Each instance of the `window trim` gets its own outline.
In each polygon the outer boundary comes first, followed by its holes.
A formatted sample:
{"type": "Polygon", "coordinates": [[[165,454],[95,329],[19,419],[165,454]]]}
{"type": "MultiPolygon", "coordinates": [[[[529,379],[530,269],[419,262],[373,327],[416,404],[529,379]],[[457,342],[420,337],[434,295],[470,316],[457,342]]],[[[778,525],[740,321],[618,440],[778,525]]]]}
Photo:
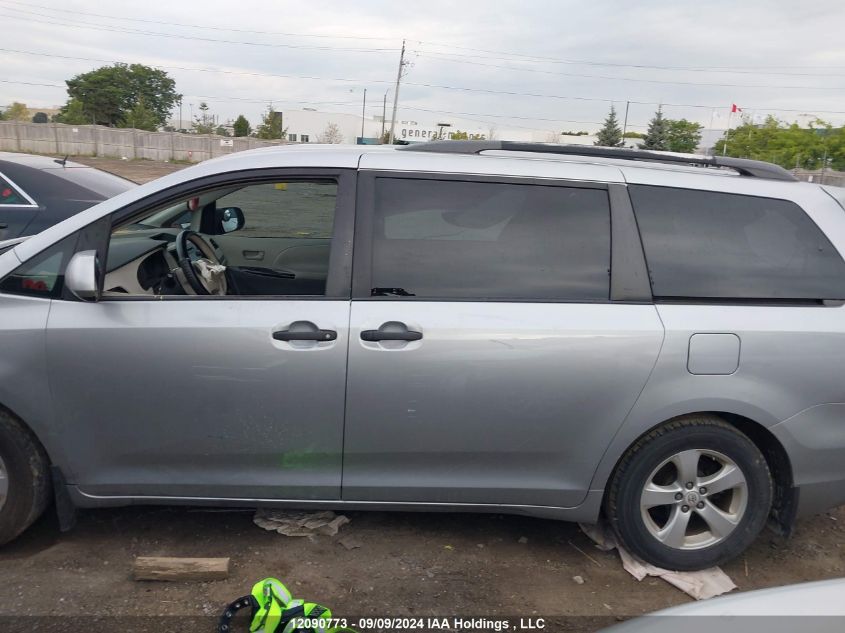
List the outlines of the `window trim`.
{"type": "Polygon", "coordinates": [[[627,303],[652,303],[650,289],[645,294],[641,280],[637,283],[637,278],[647,280],[644,258],[639,269],[635,266],[636,260],[628,251],[638,248],[642,251],[638,233],[631,234],[628,240],[621,240],[614,232],[614,225],[625,226],[624,213],[634,214],[629,204],[628,211],[620,201],[619,193],[613,193],[614,185],[602,182],[548,178],[450,173],[379,170],[358,170],[357,207],[353,261],[352,299],[356,301],[474,302],[485,303],[563,303],[586,304],[627,303]],[[583,299],[443,297],[397,297],[371,296],[373,232],[376,180],[380,178],[459,181],[482,183],[534,185],[603,190],[608,192],[610,220],[610,260],[609,299],[583,299]],[[631,270],[621,266],[614,272],[613,261],[628,261],[632,263],[631,270]],[[639,288],[638,292],[630,291],[613,293],[615,287],[630,289],[639,288]],[[620,277],[614,282],[614,276],[620,277]]]}
{"type": "MultiPolygon", "coordinates": [[[[109,224],[108,237],[115,227],[126,223],[147,213],[154,207],[178,200],[195,192],[206,191],[236,184],[257,184],[287,179],[310,180],[334,180],[337,184],[337,193],[328,276],[325,295],[176,295],[114,296],[102,297],[99,301],[105,302],[124,301],[148,301],[152,302],[189,300],[210,301],[292,301],[304,301],[349,300],[351,284],[352,256],[356,186],[355,169],[345,168],[317,168],[298,167],[294,168],[268,168],[231,171],[198,178],[155,192],[120,209],[107,216],[109,224]]],[[[102,261],[108,261],[108,238],[102,248],[102,261]]],[[[105,275],[104,271],[99,282],[101,293],[105,275]]]]}
{"type": "Polygon", "coordinates": [[[9,185],[23,196],[30,204],[0,204],[0,209],[39,209],[40,207],[30,195],[22,188],[4,173],[5,172],[0,171],[0,178],[6,181],[9,185]]]}

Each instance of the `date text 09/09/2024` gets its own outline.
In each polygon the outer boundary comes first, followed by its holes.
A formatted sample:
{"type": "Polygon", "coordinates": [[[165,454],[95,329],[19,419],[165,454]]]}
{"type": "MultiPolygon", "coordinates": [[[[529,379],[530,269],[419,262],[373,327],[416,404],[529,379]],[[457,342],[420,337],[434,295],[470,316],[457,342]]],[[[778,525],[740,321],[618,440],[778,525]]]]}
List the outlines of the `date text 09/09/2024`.
{"type": "Polygon", "coordinates": [[[503,619],[447,617],[365,617],[354,620],[343,618],[320,619],[306,618],[295,619],[295,628],[311,629],[351,628],[366,631],[370,630],[389,631],[415,630],[420,631],[506,631],[510,630],[537,631],[545,629],[545,620],[541,618],[519,618],[514,621],[503,619]]]}

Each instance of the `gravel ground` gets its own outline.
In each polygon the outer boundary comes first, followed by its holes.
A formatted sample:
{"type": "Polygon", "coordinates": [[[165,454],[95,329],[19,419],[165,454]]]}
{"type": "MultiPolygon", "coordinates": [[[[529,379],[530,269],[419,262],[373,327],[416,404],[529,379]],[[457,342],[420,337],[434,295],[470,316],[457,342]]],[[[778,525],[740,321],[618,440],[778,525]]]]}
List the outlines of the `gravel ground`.
{"type": "MultiPolygon", "coordinates": [[[[512,516],[460,514],[348,513],[351,520],[336,537],[292,538],[264,531],[253,524],[250,512],[214,512],[183,509],[135,507],[81,512],[76,529],[61,535],[50,513],[20,538],[0,550],[0,629],[12,630],[15,623],[33,629],[37,619],[3,620],[3,616],[72,616],[86,614],[120,617],[122,630],[142,630],[142,620],[128,616],[170,615],[199,617],[173,626],[156,623],[149,630],[213,630],[213,619],[228,602],[248,592],[255,580],[274,575],[289,584],[295,596],[327,604],[338,614],[353,616],[416,616],[461,614],[472,617],[546,617],[546,630],[590,631],[617,620],[690,601],[688,597],[659,579],[638,582],[622,569],[616,554],[598,551],[576,525],[512,516]],[[231,556],[232,572],[227,580],[208,583],[135,582],[131,578],[131,561],[137,556],[231,556]],[[347,536],[361,545],[349,550],[339,541],[347,536]],[[580,575],[583,585],[572,579],[580,575]]],[[[747,553],[724,567],[741,591],[842,576],[845,563],[845,507],[799,522],[795,535],[788,541],[764,531],[747,553]]],[[[102,159],[75,159],[139,181],[151,180],[185,165],[102,159]]],[[[77,630],[96,630],[88,621],[77,630]]]]}

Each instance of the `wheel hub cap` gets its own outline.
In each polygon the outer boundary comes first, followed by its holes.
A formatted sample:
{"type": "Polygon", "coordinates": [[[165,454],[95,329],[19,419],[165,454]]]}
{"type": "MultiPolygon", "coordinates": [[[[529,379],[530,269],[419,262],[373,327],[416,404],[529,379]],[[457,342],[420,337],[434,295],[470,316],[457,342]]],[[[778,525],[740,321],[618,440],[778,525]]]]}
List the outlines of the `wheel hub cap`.
{"type": "Polygon", "coordinates": [[[714,545],[726,539],[740,523],[746,510],[748,499],[746,478],[735,462],[722,453],[701,449],[692,449],[677,453],[662,462],[649,476],[641,493],[640,504],[642,519],[650,534],[663,544],[676,549],[689,550],[700,549],[714,545]]]}

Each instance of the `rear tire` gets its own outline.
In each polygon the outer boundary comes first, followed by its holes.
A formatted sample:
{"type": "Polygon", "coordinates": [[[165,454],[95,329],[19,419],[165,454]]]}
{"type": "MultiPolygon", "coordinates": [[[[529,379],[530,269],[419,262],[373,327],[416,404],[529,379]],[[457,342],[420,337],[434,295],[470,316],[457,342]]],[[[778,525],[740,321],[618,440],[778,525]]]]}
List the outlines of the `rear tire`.
{"type": "Polygon", "coordinates": [[[737,556],[752,543],[766,523],[772,500],[772,480],[766,460],[758,448],[746,435],[716,416],[695,415],[674,419],[644,435],[625,454],[614,472],[605,502],[605,513],[620,543],[638,557],[658,567],[677,570],[698,570],[721,564],[737,556]]]}
{"type": "Polygon", "coordinates": [[[14,539],[35,521],[43,512],[48,505],[50,496],[49,461],[43,449],[31,433],[16,419],[16,418],[0,408],[0,546],[14,539]]]}

